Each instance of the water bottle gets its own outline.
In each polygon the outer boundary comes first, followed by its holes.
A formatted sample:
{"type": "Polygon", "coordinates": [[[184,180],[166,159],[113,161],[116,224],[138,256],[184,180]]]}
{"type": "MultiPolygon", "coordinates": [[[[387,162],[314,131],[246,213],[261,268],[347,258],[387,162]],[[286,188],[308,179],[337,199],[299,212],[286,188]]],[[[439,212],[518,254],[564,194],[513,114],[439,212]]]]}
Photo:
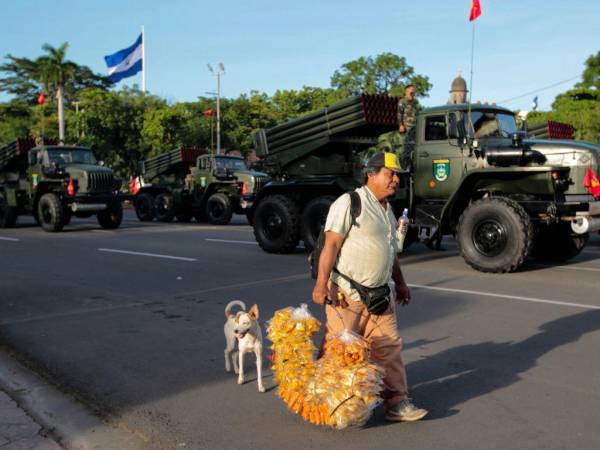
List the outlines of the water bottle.
{"type": "Polygon", "coordinates": [[[410,221],[408,215],[408,209],[404,208],[402,215],[398,220],[398,230],[397,235],[399,251],[403,250],[404,241],[408,232],[409,223],[410,221]]]}

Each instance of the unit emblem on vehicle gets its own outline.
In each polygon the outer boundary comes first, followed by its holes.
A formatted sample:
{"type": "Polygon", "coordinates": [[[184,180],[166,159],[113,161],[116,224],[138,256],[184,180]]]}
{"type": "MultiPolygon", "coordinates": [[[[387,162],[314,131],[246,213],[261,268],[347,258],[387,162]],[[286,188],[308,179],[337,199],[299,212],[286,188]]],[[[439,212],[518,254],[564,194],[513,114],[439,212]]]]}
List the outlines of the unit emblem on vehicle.
{"type": "Polygon", "coordinates": [[[450,174],[450,162],[447,158],[442,160],[433,160],[432,165],[433,176],[434,176],[436,180],[441,182],[447,180],[450,174]]]}

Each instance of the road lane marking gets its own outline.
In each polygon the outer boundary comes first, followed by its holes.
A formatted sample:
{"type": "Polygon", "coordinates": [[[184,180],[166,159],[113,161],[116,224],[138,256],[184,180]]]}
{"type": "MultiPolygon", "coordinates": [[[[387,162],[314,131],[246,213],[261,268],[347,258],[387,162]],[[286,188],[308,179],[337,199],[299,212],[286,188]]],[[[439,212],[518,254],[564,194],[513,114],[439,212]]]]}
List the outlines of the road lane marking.
{"type": "Polygon", "coordinates": [[[5,241],[7,241],[16,242],[21,240],[17,238],[1,237],[0,236],[0,240],[5,241]]]}
{"type": "Polygon", "coordinates": [[[230,240],[223,239],[219,239],[205,238],[206,241],[213,242],[231,243],[240,244],[254,245],[258,245],[257,242],[253,241],[230,240]]]}
{"type": "Polygon", "coordinates": [[[504,298],[512,300],[522,301],[555,305],[595,310],[596,309],[600,309],[600,306],[596,305],[566,302],[544,299],[529,297],[515,296],[503,294],[499,294],[487,292],[458,289],[415,284],[409,284],[408,286],[413,288],[438,291],[484,296],[498,298],[504,298]]]}
{"type": "Polygon", "coordinates": [[[283,283],[291,281],[296,281],[310,278],[310,274],[304,273],[305,274],[300,274],[282,277],[252,281],[228,285],[220,286],[194,291],[181,293],[180,296],[185,296],[196,295],[210,292],[233,289],[264,284],[276,284],[283,283]]]}
{"type": "MultiPolygon", "coordinates": [[[[557,269],[570,270],[590,271],[593,272],[600,272],[600,268],[583,267],[573,266],[555,266],[557,269]]],[[[553,266],[549,266],[547,267],[551,267],[553,266]]]]}
{"type": "Polygon", "coordinates": [[[114,249],[102,248],[97,249],[102,252],[106,252],[124,254],[139,256],[153,257],[158,258],[178,260],[189,261],[193,262],[198,260],[194,258],[182,257],[166,255],[150,253],[129,251],[114,249]]]}

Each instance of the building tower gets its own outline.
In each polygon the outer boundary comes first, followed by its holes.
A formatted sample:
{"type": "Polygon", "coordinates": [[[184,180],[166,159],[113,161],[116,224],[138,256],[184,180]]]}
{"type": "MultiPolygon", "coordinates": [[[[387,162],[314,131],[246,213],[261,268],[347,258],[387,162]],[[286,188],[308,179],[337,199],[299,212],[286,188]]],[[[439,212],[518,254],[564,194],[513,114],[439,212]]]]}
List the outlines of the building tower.
{"type": "Polygon", "coordinates": [[[459,70],[456,78],[452,81],[450,93],[449,104],[459,104],[466,103],[467,99],[467,95],[468,91],[466,82],[464,78],[463,79],[459,70]]]}

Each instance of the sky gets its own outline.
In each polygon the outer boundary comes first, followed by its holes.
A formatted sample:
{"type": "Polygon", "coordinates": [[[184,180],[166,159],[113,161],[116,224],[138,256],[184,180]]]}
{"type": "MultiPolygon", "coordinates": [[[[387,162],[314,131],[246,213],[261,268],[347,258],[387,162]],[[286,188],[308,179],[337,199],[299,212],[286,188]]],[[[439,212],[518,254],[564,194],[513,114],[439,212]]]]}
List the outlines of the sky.
{"type": "MultiPolygon", "coordinates": [[[[583,70],[586,58],[600,51],[600,2],[589,0],[481,0],[482,15],[475,23],[473,85],[470,81],[473,26],[468,20],[471,0],[424,0],[420,1],[356,0],[222,0],[209,2],[204,0],[137,1],[119,0],[3,0],[0,34],[0,59],[7,55],[34,58],[42,54],[41,46],[45,43],[57,47],[64,42],[70,43],[67,58],[100,73],[106,72],[103,56],[132,45],[144,25],[146,41],[146,90],[171,102],[190,101],[216,90],[216,79],[207,69],[208,62],[216,68],[221,61],[227,70],[221,79],[221,96],[232,97],[255,90],[272,95],[277,89],[300,89],[304,86],[329,87],[331,75],[345,63],[360,57],[390,52],[404,57],[417,73],[428,76],[433,88],[422,102],[426,107],[446,103],[451,82],[460,70],[472,90],[472,101],[496,102],[512,109],[530,109],[533,96],[539,96],[539,109],[547,110],[557,94],[574,86],[583,70]],[[572,80],[536,94],[526,94],[568,79],[572,80]]],[[[122,81],[119,85],[142,84],[140,75],[122,81]]],[[[0,101],[7,101],[8,96],[0,93],[0,101]]]]}

